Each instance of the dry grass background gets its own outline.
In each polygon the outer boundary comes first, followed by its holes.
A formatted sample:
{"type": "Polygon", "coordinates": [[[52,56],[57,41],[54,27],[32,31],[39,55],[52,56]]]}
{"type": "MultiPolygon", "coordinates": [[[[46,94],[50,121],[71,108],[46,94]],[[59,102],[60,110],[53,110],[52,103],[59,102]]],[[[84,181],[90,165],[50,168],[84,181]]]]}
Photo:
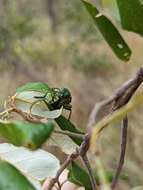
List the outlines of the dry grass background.
{"type": "MultiPolygon", "coordinates": [[[[71,91],[73,99],[73,109],[72,120],[76,125],[84,130],[88,119],[89,114],[95,102],[100,101],[109,96],[125,81],[129,79],[138,69],[142,64],[141,64],[143,44],[143,40],[135,36],[134,38],[132,35],[132,38],[128,40],[130,45],[133,49],[134,54],[130,62],[131,63],[120,63],[114,56],[111,51],[109,51],[107,46],[103,43],[103,48],[108,52],[108,56],[117,64],[113,64],[112,68],[107,69],[95,70],[92,74],[78,71],[71,67],[71,65],[67,63],[51,66],[53,65],[44,64],[44,68],[39,65],[33,65],[27,66],[27,68],[31,74],[31,76],[25,72],[21,69],[16,72],[12,69],[8,69],[3,71],[0,76],[0,91],[1,109],[5,99],[7,99],[8,95],[12,95],[15,91],[16,87],[21,85],[27,82],[34,81],[42,81],[47,83],[51,86],[57,87],[62,86],[68,87],[71,91]],[[134,46],[134,44],[138,48],[138,52],[134,46]]],[[[129,182],[120,183],[121,187],[118,189],[131,189],[131,187],[143,185],[143,176],[142,172],[143,168],[143,132],[142,123],[143,119],[142,115],[143,111],[143,108],[140,108],[134,112],[135,113],[130,114],[128,140],[126,159],[124,167],[124,171],[129,175],[129,182]]],[[[101,158],[103,162],[106,169],[115,169],[117,160],[118,160],[119,150],[120,129],[119,124],[116,126],[111,126],[103,131],[103,132],[98,143],[100,144],[101,148],[101,158]]]]}
{"type": "MultiPolygon", "coordinates": [[[[93,46],[91,51],[95,52],[95,57],[98,53],[99,57],[106,53],[107,60],[105,60],[103,56],[103,62],[106,61],[110,64],[110,67],[98,67],[89,71],[87,69],[83,71],[79,69],[75,69],[70,62],[70,54],[65,56],[60,50],[61,44],[66,48],[66,40],[69,36],[63,34],[60,38],[61,41],[59,49],[56,45],[55,41],[50,39],[50,36],[45,35],[46,29],[42,39],[37,41],[39,42],[33,41],[34,45],[38,43],[41,49],[45,51],[39,59],[38,64],[25,61],[28,57],[23,57],[24,60],[22,64],[15,68],[8,63],[4,69],[2,68],[0,74],[0,108],[3,109],[4,101],[7,97],[15,92],[16,87],[28,82],[37,81],[42,81],[47,83],[53,87],[68,87],[71,91],[73,99],[73,109],[72,120],[76,125],[84,130],[88,119],[89,114],[93,106],[96,102],[100,101],[109,96],[124,82],[134,75],[138,69],[138,68],[142,66],[143,56],[142,52],[143,50],[143,39],[137,35],[124,32],[124,34],[133,52],[132,58],[128,63],[124,63],[118,60],[103,40],[100,44],[95,45],[95,50],[93,46]],[[53,65],[51,58],[52,56],[58,63],[53,65]]],[[[129,124],[128,141],[126,159],[124,166],[124,171],[129,175],[129,182],[121,182],[119,189],[127,190],[137,186],[143,186],[143,123],[143,108],[140,108],[129,115],[129,124]]],[[[119,150],[120,129],[118,125],[109,127],[101,134],[99,142],[101,149],[101,158],[106,169],[115,169],[117,160],[118,160],[119,150]]],[[[79,46],[83,48],[84,42],[79,46]]],[[[90,45],[89,47],[88,47],[91,52],[90,45]]]]}

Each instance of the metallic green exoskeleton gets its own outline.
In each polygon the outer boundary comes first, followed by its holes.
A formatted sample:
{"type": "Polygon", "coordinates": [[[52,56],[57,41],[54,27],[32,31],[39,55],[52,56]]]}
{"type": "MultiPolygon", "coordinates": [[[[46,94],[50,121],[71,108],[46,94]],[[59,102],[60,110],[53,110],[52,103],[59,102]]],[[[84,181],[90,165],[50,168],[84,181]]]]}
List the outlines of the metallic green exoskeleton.
{"type": "Polygon", "coordinates": [[[60,109],[63,105],[63,108],[70,111],[69,118],[67,119],[70,119],[72,111],[72,104],[71,106],[72,97],[70,91],[66,88],[52,88],[43,96],[36,96],[33,98],[39,99],[44,101],[50,110],[60,109]]]}

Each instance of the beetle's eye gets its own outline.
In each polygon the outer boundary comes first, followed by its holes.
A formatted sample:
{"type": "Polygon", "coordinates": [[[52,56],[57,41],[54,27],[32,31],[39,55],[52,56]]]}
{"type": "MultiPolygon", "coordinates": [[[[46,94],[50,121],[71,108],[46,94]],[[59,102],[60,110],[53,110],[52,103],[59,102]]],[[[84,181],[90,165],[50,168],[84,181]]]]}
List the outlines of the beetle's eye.
{"type": "Polygon", "coordinates": [[[71,95],[68,89],[64,88],[62,89],[61,89],[60,93],[60,97],[63,98],[68,98],[70,95],[71,97],[71,95]]]}
{"type": "Polygon", "coordinates": [[[69,95],[68,91],[67,93],[66,91],[63,95],[63,97],[68,97],[69,95]]]}

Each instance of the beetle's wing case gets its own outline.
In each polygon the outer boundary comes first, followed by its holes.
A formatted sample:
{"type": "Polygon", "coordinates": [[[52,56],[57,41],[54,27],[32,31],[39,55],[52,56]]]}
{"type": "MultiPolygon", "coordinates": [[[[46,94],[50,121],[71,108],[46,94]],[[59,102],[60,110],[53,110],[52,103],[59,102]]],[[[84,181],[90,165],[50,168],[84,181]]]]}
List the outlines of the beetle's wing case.
{"type": "Polygon", "coordinates": [[[46,100],[49,104],[51,104],[58,101],[59,99],[58,93],[59,95],[59,89],[57,88],[51,88],[49,92],[47,93],[46,100]]]}

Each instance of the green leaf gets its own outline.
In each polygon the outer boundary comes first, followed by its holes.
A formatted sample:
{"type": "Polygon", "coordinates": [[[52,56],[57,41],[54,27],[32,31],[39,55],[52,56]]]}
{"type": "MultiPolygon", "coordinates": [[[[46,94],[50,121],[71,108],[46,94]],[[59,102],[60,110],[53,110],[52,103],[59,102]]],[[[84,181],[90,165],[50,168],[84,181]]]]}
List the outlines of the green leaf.
{"type": "Polygon", "coordinates": [[[46,92],[50,90],[50,87],[45,83],[37,82],[33,83],[35,82],[31,83],[28,83],[18,88],[17,88],[16,92],[19,93],[26,91],[35,91],[43,93],[48,93],[46,92]]]}
{"type": "Polygon", "coordinates": [[[85,0],[81,0],[89,13],[93,19],[98,28],[107,42],[108,44],[112,49],[118,58],[119,58],[124,61],[128,61],[129,60],[131,55],[131,51],[130,49],[117,29],[107,17],[100,13],[96,7],[89,3],[85,0]]]}
{"type": "Polygon", "coordinates": [[[25,122],[18,121],[8,122],[1,121],[0,124],[0,135],[5,138],[11,143],[18,146],[24,146],[33,149],[39,148],[50,136],[54,128],[54,127],[53,123],[41,124],[36,124],[25,122]]]}
{"type": "Polygon", "coordinates": [[[27,179],[27,178],[20,173],[15,167],[8,163],[4,161],[0,160],[0,190],[35,190],[35,189],[32,185],[27,179]]]}
{"type": "Polygon", "coordinates": [[[135,32],[141,35],[143,35],[143,21],[142,23],[143,19],[143,1],[141,0],[117,0],[117,2],[120,14],[121,20],[122,25],[124,29],[135,32]]]}
{"type": "Polygon", "coordinates": [[[69,181],[79,186],[84,186],[85,188],[85,190],[91,190],[92,188],[90,181],[90,179],[86,171],[79,166],[79,165],[74,162],[72,162],[69,167],[68,170],[69,168],[68,179],[69,181]]]}
{"type": "MultiPolygon", "coordinates": [[[[79,129],[74,126],[72,122],[67,119],[63,116],[62,115],[54,120],[56,121],[56,122],[61,129],[65,131],[68,131],[80,134],[85,134],[79,130],[79,129]]],[[[82,143],[82,139],[77,137],[69,137],[78,145],[80,145],[82,143]]]]}
{"type": "Polygon", "coordinates": [[[35,180],[42,181],[48,177],[52,178],[55,177],[56,174],[60,166],[59,160],[53,155],[52,154],[41,149],[36,150],[34,151],[30,151],[29,149],[22,147],[17,147],[11,144],[6,143],[2,143],[1,145],[0,143],[0,159],[5,160],[10,163],[14,165],[17,168],[29,178],[29,177],[35,180]]]}
{"type": "MultiPolygon", "coordinates": [[[[73,183],[79,186],[84,186],[86,190],[91,190],[92,188],[90,180],[88,173],[75,162],[72,162],[69,167],[68,180],[73,183]]],[[[106,179],[107,177],[108,182],[112,182],[113,176],[114,178],[115,173],[111,171],[105,171],[106,179]]],[[[99,177],[98,176],[96,170],[94,171],[94,175],[97,185],[100,185],[99,177]]],[[[126,174],[122,173],[121,172],[120,179],[125,180],[129,179],[128,178],[128,176],[126,174]]]]}

